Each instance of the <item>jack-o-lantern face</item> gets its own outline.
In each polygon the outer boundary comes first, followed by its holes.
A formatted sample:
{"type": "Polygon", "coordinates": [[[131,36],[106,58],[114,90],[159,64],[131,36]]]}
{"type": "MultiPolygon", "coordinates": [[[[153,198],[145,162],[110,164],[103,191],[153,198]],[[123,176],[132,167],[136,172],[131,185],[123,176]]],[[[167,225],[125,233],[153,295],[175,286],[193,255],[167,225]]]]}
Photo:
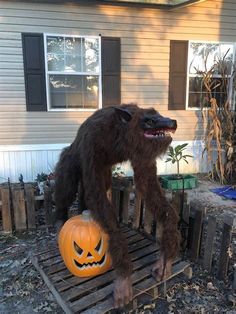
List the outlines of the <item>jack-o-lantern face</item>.
{"type": "Polygon", "coordinates": [[[86,212],[81,215],[73,217],[64,224],[59,234],[59,249],[66,266],[74,275],[82,277],[93,276],[103,273],[111,267],[111,258],[108,252],[108,235],[104,233],[100,226],[96,223],[86,211],[86,212]]]}

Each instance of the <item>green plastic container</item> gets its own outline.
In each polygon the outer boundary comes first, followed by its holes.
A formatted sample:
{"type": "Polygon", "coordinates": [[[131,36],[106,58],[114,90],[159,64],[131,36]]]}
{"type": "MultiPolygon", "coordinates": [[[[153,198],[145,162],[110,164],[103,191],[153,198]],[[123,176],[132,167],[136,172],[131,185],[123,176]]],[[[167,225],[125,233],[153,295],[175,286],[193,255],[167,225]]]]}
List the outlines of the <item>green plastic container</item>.
{"type": "Polygon", "coordinates": [[[182,178],[175,178],[175,176],[173,175],[168,175],[164,176],[161,176],[161,183],[163,188],[173,190],[179,190],[184,188],[185,189],[192,189],[197,187],[197,179],[195,176],[191,175],[182,175],[182,178]]]}

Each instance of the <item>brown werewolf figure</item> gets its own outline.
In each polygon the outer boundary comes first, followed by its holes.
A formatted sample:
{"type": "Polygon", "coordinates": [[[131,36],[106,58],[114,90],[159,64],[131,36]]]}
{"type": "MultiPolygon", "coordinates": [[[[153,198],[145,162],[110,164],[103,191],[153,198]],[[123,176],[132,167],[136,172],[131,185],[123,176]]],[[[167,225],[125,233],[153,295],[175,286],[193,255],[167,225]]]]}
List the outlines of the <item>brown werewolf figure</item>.
{"type": "Polygon", "coordinates": [[[136,190],[140,193],[145,202],[145,209],[153,212],[156,219],[163,227],[163,231],[161,247],[162,255],[153,268],[153,273],[157,280],[170,275],[172,262],[178,253],[180,238],[177,228],[178,216],[175,210],[166,200],[157,178],[156,158],[165,153],[172,139],[169,133],[175,131],[177,126],[176,121],[163,117],[153,109],[142,109],[133,104],[105,108],[97,111],[82,124],[73,143],[62,152],[56,170],[55,200],[59,219],[67,220],[67,212],[68,208],[74,200],[79,187],[80,200],[86,209],[90,209],[94,218],[110,236],[109,249],[113,262],[113,266],[117,273],[114,288],[114,307],[120,307],[128,303],[132,298],[132,285],[130,277],[132,269],[126,241],[119,228],[114,209],[107,197],[107,191],[111,186],[111,168],[114,164],[129,160],[133,166],[136,190]]]}

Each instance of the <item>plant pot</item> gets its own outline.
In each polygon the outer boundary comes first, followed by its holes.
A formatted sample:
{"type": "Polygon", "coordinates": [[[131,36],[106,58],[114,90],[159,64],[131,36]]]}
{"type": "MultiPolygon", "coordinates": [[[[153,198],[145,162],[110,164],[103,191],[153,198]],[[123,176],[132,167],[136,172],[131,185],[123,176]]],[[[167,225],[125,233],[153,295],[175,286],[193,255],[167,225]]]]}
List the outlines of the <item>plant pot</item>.
{"type": "Polygon", "coordinates": [[[188,189],[192,189],[197,187],[197,179],[195,176],[191,175],[179,175],[181,176],[175,175],[166,175],[160,177],[160,180],[163,188],[173,190],[188,189]]]}

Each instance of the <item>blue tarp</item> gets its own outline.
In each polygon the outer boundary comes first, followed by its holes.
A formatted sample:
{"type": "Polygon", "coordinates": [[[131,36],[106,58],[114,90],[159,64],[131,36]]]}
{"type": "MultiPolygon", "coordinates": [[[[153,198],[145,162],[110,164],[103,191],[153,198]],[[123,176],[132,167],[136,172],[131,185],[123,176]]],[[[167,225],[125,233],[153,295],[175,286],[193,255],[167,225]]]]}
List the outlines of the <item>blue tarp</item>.
{"type": "Polygon", "coordinates": [[[234,189],[230,186],[225,186],[220,188],[210,189],[210,192],[211,190],[214,194],[215,193],[220,196],[224,197],[228,199],[231,199],[236,200],[236,189],[234,189]]]}

